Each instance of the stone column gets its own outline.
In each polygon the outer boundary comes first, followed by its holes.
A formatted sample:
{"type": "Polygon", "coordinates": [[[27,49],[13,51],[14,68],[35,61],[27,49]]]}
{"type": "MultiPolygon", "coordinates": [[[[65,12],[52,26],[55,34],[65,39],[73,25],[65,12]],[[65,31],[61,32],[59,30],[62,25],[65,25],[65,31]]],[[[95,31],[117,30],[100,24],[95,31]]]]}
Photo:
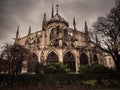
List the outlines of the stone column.
{"type": "Polygon", "coordinates": [[[58,55],[59,59],[59,62],[63,63],[63,51],[60,47],[59,52],[59,57],[58,55]]]}

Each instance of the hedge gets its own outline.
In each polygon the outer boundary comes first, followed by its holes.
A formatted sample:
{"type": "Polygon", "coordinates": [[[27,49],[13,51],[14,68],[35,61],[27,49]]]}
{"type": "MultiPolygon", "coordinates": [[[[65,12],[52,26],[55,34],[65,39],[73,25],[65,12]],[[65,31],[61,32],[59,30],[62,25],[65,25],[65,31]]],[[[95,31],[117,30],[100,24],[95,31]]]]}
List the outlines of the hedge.
{"type": "Polygon", "coordinates": [[[56,85],[54,86],[61,85],[86,85],[88,87],[97,87],[102,85],[104,87],[110,87],[108,86],[115,87],[120,87],[120,73],[86,73],[84,74],[47,74],[43,75],[37,74],[31,75],[33,74],[15,75],[0,75],[0,87],[12,87],[10,86],[14,87],[18,86],[27,87],[31,86],[35,87],[39,86],[43,87],[41,86],[47,86],[56,85]]]}

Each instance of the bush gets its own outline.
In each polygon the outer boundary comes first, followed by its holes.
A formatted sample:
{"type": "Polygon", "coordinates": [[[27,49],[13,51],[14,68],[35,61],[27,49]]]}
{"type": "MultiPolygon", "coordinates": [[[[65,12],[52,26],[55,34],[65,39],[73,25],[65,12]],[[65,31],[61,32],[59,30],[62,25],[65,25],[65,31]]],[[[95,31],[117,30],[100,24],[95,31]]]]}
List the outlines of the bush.
{"type": "Polygon", "coordinates": [[[35,71],[36,74],[44,74],[46,67],[44,64],[45,63],[37,63],[35,71]]]}
{"type": "Polygon", "coordinates": [[[102,65],[98,64],[94,64],[92,65],[88,65],[84,66],[86,65],[80,67],[80,71],[78,72],[83,73],[113,73],[115,71],[111,69],[102,65]]]}
{"type": "Polygon", "coordinates": [[[64,65],[61,63],[47,63],[46,70],[45,72],[48,74],[62,74],[60,73],[64,74],[62,73],[68,73],[69,71],[69,70],[66,65],[64,65]]]}
{"type": "Polygon", "coordinates": [[[97,85],[97,80],[87,80],[82,82],[83,84],[84,85],[88,87],[90,87],[95,88],[97,85]]]}
{"type": "Polygon", "coordinates": [[[103,87],[109,88],[109,87],[113,88],[111,87],[120,87],[120,81],[112,79],[105,79],[101,80],[103,87]]]}

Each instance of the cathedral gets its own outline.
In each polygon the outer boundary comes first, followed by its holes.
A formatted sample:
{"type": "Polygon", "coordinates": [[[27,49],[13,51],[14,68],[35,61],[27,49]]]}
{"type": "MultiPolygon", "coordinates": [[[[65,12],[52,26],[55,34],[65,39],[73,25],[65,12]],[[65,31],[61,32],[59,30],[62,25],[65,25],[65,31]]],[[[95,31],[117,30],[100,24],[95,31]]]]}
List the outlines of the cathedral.
{"type": "Polygon", "coordinates": [[[60,62],[64,64],[69,68],[71,72],[78,72],[81,65],[85,65],[89,64],[90,65],[94,63],[104,64],[104,61],[105,57],[100,49],[96,47],[96,45],[90,41],[89,34],[88,26],[86,20],[84,26],[84,31],[82,32],[78,29],[76,27],[76,22],[74,17],[73,20],[73,27],[75,28],[69,28],[69,23],[59,14],[58,9],[59,5],[56,5],[56,12],[54,15],[54,7],[52,4],[52,10],[51,17],[49,20],[46,18],[46,14],[44,14],[42,22],[42,29],[33,33],[31,33],[31,27],[29,27],[29,30],[28,35],[25,36],[20,38],[19,35],[19,27],[16,33],[16,36],[15,43],[21,45],[26,48],[30,50],[31,52],[35,53],[38,58],[38,60],[40,63],[51,62],[60,62]]]}

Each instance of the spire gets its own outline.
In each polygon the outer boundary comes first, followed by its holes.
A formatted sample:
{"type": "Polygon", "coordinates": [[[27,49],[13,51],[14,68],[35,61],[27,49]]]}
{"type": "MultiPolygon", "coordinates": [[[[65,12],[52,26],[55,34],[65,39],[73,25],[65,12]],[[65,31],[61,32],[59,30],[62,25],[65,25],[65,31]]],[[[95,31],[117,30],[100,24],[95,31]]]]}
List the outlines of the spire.
{"type": "Polygon", "coordinates": [[[56,10],[56,14],[58,14],[58,9],[59,5],[57,3],[56,7],[57,11],[56,10]]]}
{"type": "Polygon", "coordinates": [[[76,23],[75,18],[74,16],[73,21],[74,30],[76,30],[76,23]]]}
{"type": "Polygon", "coordinates": [[[42,25],[42,30],[45,30],[46,22],[46,13],[44,13],[42,25]]]}
{"type": "Polygon", "coordinates": [[[43,20],[43,22],[46,22],[46,13],[44,13],[43,20]]]}
{"type": "Polygon", "coordinates": [[[17,44],[17,40],[19,39],[19,25],[18,25],[16,33],[15,43],[13,44],[17,44]]]}
{"type": "Polygon", "coordinates": [[[86,36],[86,40],[89,41],[90,41],[88,29],[87,22],[85,20],[85,26],[84,27],[86,36]]]}
{"type": "Polygon", "coordinates": [[[54,16],[54,4],[52,2],[52,17],[51,18],[55,17],[54,16]]]}
{"type": "Polygon", "coordinates": [[[28,35],[32,34],[31,33],[31,27],[30,25],[28,35]]]}
{"type": "Polygon", "coordinates": [[[19,25],[18,25],[16,33],[16,39],[20,38],[19,37],[19,25]]]}
{"type": "Polygon", "coordinates": [[[85,33],[88,33],[88,29],[87,22],[85,20],[85,25],[84,30],[85,28],[85,33]]]}

